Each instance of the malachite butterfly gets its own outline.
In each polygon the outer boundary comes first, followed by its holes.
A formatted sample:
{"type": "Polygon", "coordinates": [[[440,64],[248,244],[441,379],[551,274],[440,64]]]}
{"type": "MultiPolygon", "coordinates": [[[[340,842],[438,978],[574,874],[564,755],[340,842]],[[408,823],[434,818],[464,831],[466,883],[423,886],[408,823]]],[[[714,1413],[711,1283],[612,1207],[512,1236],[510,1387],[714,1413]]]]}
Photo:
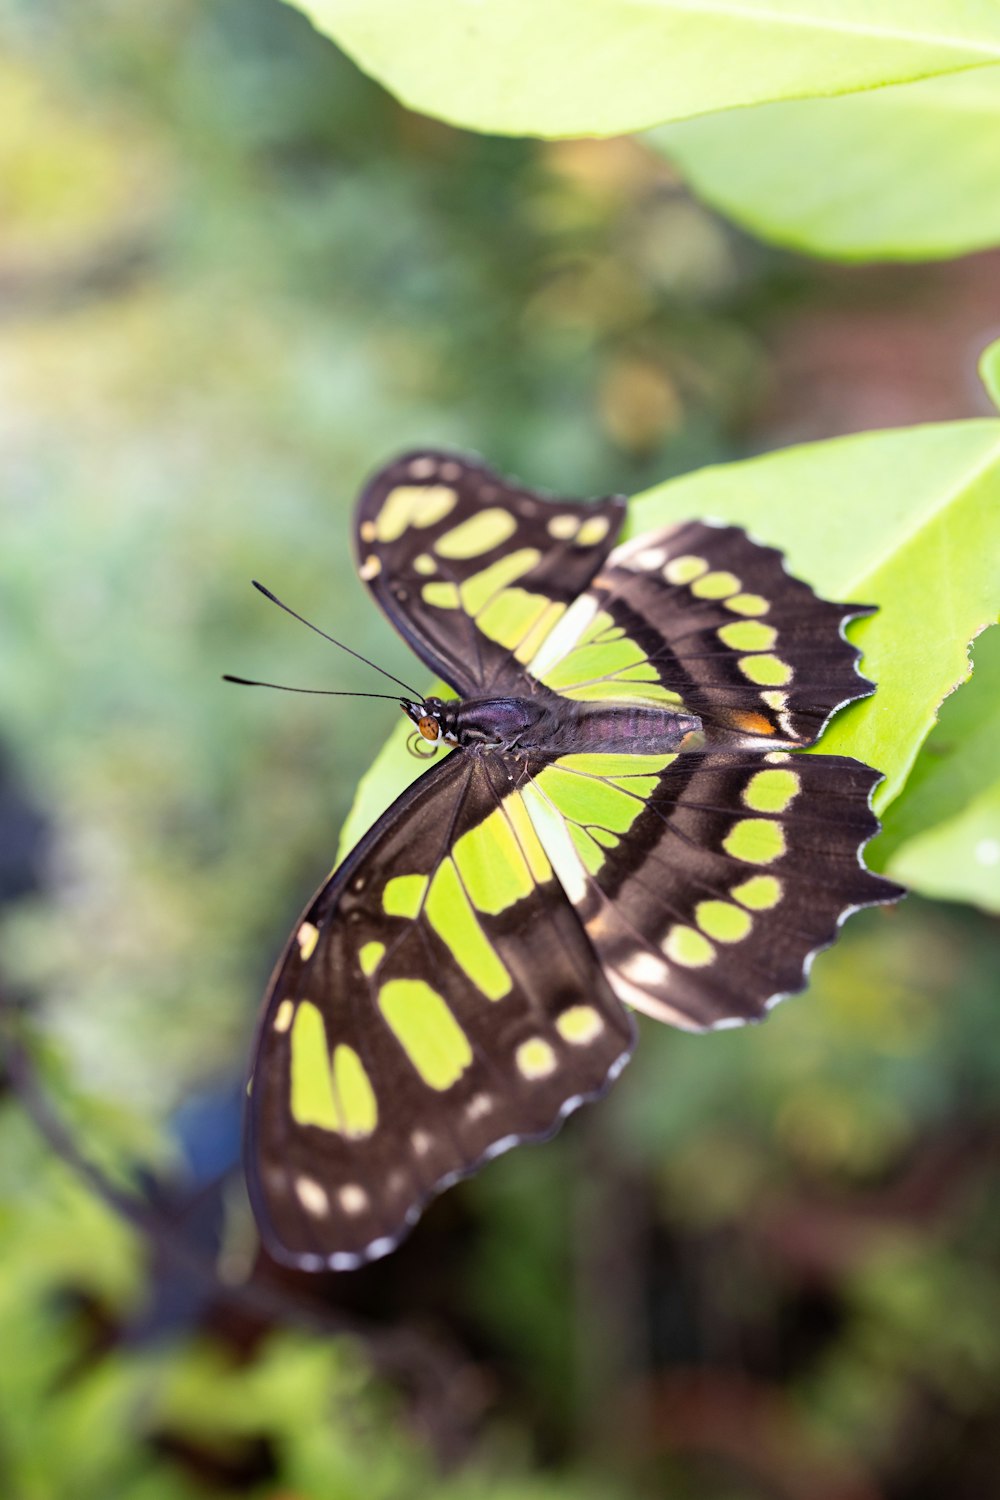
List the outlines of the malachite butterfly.
{"type": "Polygon", "coordinates": [[[265,1243],[275,1258],[302,1269],[351,1269],[394,1248],[432,1196],[514,1144],[548,1137],[571,1110],[601,1094],[624,1067],[635,1042],[632,1010],[696,1031],[758,1020],[778,998],[804,988],[811,960],[856,908],[897,900],[901,889],[865,869],[861,850],[879,826],[869,804],[879,773],[849,758],[794,753],[813,743],[838,707],[872,692],[843,629],[869,606],[827,603],[784,570],[781,555],[733,526],[684,522],[615,546],[625,507],[617,497],[590,504],[554,500],[501,478],[476,461],[432,450],[407,453],[377,473],[362,493],[354,520],[359,572],[388,618],[456,698],[399,699],[425,752],[445,751],[382,816],[311,900],[278,963],[263,1006],[249,1088],[244,1139],[250,1196],[265,1243]]]}

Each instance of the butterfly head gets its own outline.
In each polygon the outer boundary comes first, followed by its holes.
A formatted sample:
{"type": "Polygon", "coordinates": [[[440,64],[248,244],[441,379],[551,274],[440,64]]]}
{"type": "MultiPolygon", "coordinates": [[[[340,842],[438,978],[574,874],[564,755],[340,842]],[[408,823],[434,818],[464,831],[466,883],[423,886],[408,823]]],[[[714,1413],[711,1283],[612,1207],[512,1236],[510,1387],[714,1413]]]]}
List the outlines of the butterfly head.
{"type": "Polygon", "coordinates": [[[431,696],[419,701],[400,699],[400,707],[416,727],[417,735],[423,740],[436,747],[443,741],[452,744],[458,742],[454,727],[454,715],[440,698],[431,696]]]}

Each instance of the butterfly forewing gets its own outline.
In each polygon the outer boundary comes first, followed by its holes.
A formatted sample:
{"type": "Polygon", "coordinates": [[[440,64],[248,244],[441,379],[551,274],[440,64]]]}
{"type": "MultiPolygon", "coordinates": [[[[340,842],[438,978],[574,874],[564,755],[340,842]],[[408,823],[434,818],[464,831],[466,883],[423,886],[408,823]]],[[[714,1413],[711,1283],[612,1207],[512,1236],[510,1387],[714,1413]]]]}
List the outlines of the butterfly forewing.
{"type": "Polygon", "coordinates": [[[262,1022],[247,1119],[251,1196],[267,1242],[276,1255],[306,1268],[349,1268],[393,1248],[431,1195],[507,1146],[548,1135],[570,1109],[601,1092],[629,1056],[633,1032],[533,830],[518,786],[500,761],[454,753],[406,792],[324,886],[304,914],[273,979],[262,1022]]]}
{"type": "Polygon", "coordinates": [[[361,496],[355,521],[359,571],[385,612],[427,665],[464,696],[511,691],[511,684],[523,682],[523,664],[593,577],[613,545],[624,516],[624,501],[614,498],[586,504],[551,499],[506,480],[475,461],[429,450],[405,454],[374,477],[361,496]]]}

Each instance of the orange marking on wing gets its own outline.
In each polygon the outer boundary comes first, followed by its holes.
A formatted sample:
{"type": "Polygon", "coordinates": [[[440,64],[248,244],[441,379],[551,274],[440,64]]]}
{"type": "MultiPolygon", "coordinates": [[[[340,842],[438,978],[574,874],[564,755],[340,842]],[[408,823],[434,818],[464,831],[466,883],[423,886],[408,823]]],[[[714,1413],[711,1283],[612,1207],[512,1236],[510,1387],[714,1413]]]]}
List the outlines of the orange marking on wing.
{"type": "Polygon", "coordinates": [[[761,713],[749,712],[733,712],[731,716],[733,724],[747,732],[766,735],[774,735],[776,731],[773,725],[761,713]]]}

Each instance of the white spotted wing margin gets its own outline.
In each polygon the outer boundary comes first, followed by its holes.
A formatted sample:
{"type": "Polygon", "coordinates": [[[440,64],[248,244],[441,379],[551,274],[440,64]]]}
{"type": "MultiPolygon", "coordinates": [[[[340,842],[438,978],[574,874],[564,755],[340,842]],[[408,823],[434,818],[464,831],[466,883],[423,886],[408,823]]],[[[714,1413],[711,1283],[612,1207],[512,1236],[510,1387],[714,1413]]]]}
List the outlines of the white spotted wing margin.
{"type": "Polygon", "coordinates": [[[351,1270],[394,1249],[434,1195],[517,1143],[546,1139],[572,1110],[602,1093],[628,1060],[634,1041],[633,1023],[603,976],[591,945],[537,838],[506,758],[475,748],[452,753],[418,779],[369,831],[306,908],[272,978],[260,1020],[245,1117],[245,1156],[250,1197],[265,1244],[274,1259],[303,1270],[351,1270]]]}

